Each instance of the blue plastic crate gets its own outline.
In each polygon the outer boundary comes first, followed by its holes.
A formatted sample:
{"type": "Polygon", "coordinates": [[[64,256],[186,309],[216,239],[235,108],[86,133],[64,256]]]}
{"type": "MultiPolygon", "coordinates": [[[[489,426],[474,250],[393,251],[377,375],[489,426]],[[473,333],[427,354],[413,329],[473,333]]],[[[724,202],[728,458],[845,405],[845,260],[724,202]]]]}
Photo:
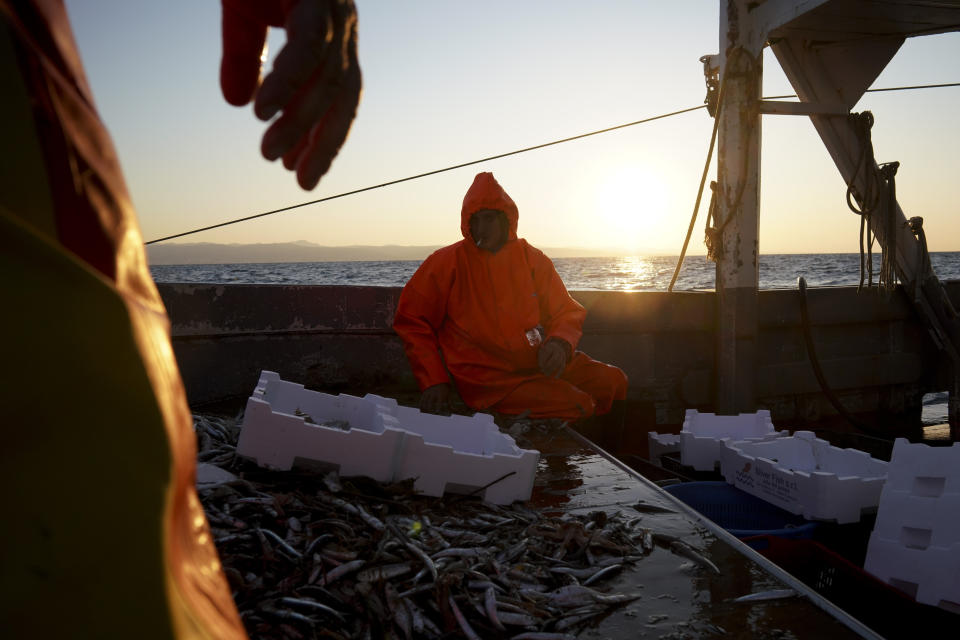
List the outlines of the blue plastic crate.
{"type": "Polygon", "coordinates": [[[702,481],[681,483],[664,487],[666,491],[739,538],[761,535],[768,535],[794,539],[811,538],[818,524],[782,509],[762,499],[742,491],[723,481],[702,481]]]}

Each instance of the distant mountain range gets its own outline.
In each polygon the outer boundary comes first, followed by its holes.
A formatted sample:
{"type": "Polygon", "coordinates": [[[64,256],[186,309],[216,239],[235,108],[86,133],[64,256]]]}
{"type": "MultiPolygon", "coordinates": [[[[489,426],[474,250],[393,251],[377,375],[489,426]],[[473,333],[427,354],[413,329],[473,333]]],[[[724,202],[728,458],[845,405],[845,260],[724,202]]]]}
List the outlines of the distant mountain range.
{"type": "MultiPolygon", "coordinates": [[[[297,242],[250,244],[184,243],[155,244],[147,247],[149,265],[214,264],[292,262],[384,261],[403,260],[422,260],[441,246],[406,246],[394,245],[372,246],[361,245],[347,246],[323,246],[304,241],[297,242]]],[[[627,254],[615,250],[572,248],[539,248],[551,258],[580,257],[611,257],[627,254]]]]}

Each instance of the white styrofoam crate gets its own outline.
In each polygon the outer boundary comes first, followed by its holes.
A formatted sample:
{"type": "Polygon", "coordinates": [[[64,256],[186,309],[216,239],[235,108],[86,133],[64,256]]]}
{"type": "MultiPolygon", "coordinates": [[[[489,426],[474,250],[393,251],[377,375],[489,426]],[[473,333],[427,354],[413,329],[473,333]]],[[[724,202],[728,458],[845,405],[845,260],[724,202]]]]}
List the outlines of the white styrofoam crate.
{"type": "Polygon", "coordinates": [[[809,431],[798,431],[791,436],[759,441],[729,441],[724,449],[721,470],[728,483],[804,518],[833,521],[842,524],[859,521],[861,513],[876,510],[887,473],[887,462],[872,458],[864,451],[834,447],[809,431]]]}
{"type": "Polygon", "coordinates": [[[721,416],[711,413],[701,413],[690,408],[686,413],[680,437],[681,464],[692,467],[699,471],[712,471],[721,463],[723,450],[726,440],[764,440],[788,435],[785,431],[779,432],[774,429],[769,410],[761,410],[754,413],[745,413],[729,416],[721,416]]]}
{"type": "Polygon", "coordinates": [[[888,480],[882,492],[877,514],[877,520],[869,541],[864,569],[876,577],[908,593],[924,604],[944,606],[955,611],[960,609],[960,442],[948,447],[933,447],[920,443],[911,444],[905,438],[896,439],[889,465],[888,480]]]}
{"type": "Polygon", "coordinates": [[[649,457],[650,461],[659,462],[660,456],[671,453],[676,453],[680,451],[680,434],[669,434],[671,433],[660,434],[656,432],[648,432],[648,445],[649,457]]]}
{"type": "Polygon", "coordinates": [[[509,435],[501,433],[489,414],[436,416],[398,405],[395,400],[370,394],[362,398],[342,394],[334,396],[304,389],[302,385],[283,381],[275,372],[263,371],[245,412],[237,449],[237,454],[253,459],[262,466],[282,470],[289,469],[298,461],[337,467],[341,476],[365,475],[384,483],[415,478],[414,490],[434,497],[446,493],[473,493],[490,502],[501,504],[528,499],[531,495],[539,455],[538,451],[520,449],[509,435]]]}
{"type": "Polygon", "coordinates": [[[951,447],[931,446],[920,443],[910,443],[906,438],[897,438],[894,443],[888,475],[888,485],[891,490],[912,492],[917,495],[936,496],[943,494],[960,494],[960,443],[953,443],[951,447]]]}
{"type": "Polygon", "coordinates": [[[301,385],[281,380],[278,373],[263,371],[255,389],[247,402],[237,446],[237,454],[255,460],[260,466],[277,470],[290,470],[298,459],[323,463],[337,467],[342,476],[368,476],[380,482],[391,482],[395,476],[395,455],[404,433],[396,427],[396,420],[374,402],[347,395],[330,395],[307,390],[301,385]],[[342,422],[349,423],[349,431],[341,428],[342,422]]]}
{"type": "Polygon", "coordinates": [[[920,496],[904,491],[891,490],[885,486],[881,494],[877,512],[877,517],[872,534],[880,538],[899,542],[904,546],[913,548],[940,547],[948,547],[960,542],[960,493],[946,494],[939,497],[920,496]]]}
{"type": "Polygon", "coordinates": [[[908,548],[896,541],[871,537],[868,546],[868,553],[864,567],[866,572],[912,596],[918,602],[934,606],[940,606],[955,611],[960,610],[960,543],[947,547],[929,547],[925,549],[908,548]]]}

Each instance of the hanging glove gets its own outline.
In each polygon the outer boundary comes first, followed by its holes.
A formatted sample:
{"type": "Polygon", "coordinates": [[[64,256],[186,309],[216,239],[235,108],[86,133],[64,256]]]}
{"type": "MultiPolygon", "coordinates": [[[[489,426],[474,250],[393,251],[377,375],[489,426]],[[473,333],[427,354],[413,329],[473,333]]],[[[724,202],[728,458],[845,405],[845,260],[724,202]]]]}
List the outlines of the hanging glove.
{"type": "Polygon", "coordinates": [[[222,0],[223,53],[220,78],[222,92],[227,102],[238,107],[255,99],[254,110],[257,117],[266,121],[280,114],[264,134],[261,147],[262,155],[270,161],[282,157],[285,168],[295,172],[301,187],[310,191],[327,171],[347,136],[358,106],[362,83],[357,54],[357,17],[353,0],[222,0]],[[260,83],[262,57],[269,26],[286,28],[287,41],[277,56],[272,69],[260,83]]]}

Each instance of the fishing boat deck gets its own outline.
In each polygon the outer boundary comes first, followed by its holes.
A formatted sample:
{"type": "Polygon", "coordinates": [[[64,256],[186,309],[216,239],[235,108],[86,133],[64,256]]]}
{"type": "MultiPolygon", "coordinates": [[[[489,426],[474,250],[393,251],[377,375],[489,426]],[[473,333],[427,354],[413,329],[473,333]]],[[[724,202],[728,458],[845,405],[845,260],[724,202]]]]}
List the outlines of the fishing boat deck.
{"type": "Polygon", "coordinates": [[[642,592],[644,597],[616,610],[583,635],[613,639],[643,636],[662,638],[757,637],[778,638],[834,638],[877,637],[871,631],[771,564],[756,552],[672,498],[668,493],[604,453],[574,431],[545,432],[532,429],[518,438],[519,444],[539,449],[541,458],[530,506],[547,512],[583,514],[597,510],[641,514],[643,525],[660,534],[678,538],[704,555],[719,568],[720,574],[658,545],[643,559],[606,582],[604,590],[613,593],[642,592]],[[735,603],[733,599],[753,593],[793,587],[801,596],[751,603],[735,603]]]}

